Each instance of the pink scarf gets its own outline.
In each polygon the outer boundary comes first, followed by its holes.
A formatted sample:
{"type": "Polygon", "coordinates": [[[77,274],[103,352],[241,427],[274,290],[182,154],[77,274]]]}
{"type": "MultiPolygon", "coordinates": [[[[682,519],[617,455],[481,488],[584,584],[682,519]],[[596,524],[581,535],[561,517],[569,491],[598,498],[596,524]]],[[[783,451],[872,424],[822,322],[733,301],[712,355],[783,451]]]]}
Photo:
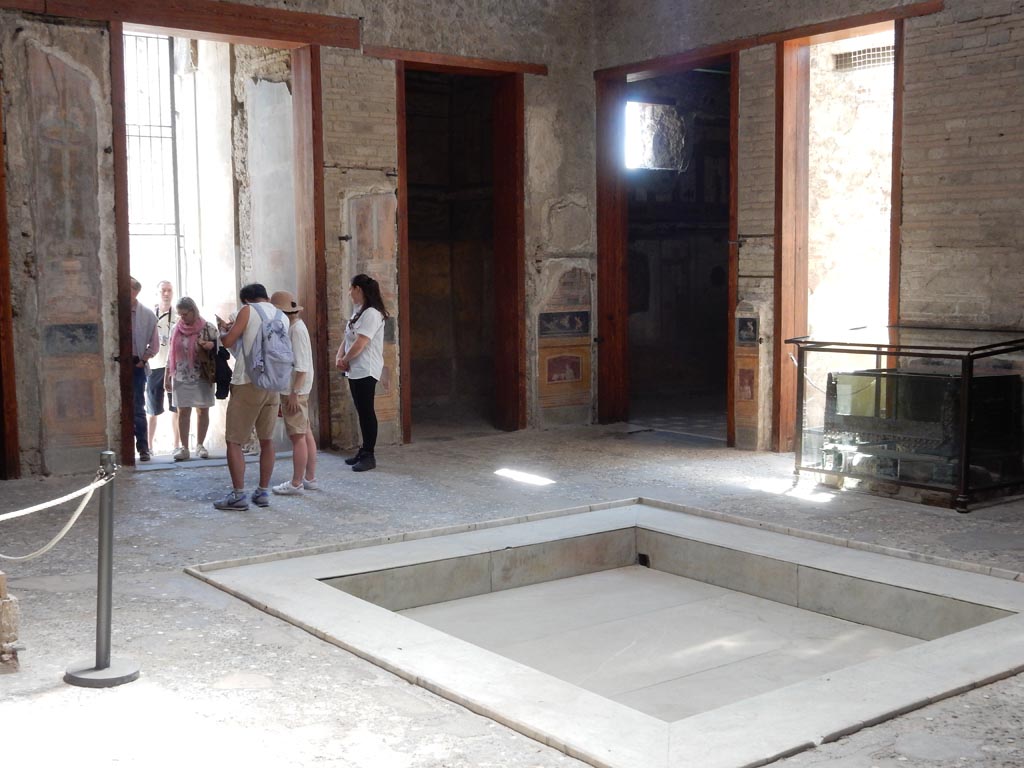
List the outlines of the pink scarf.
{"type": "Polygon", "coordinates": [[[179,355],[184,354],[187,358],[189,367],[195,369],[195,352],[199,334],[206,326],[206,321],[197,312],[195,321],[191,324],[185,323],[180,317],[172,330],[171,336],[168,363],[173,377],[176,372],[176,363],[179,355]]]}

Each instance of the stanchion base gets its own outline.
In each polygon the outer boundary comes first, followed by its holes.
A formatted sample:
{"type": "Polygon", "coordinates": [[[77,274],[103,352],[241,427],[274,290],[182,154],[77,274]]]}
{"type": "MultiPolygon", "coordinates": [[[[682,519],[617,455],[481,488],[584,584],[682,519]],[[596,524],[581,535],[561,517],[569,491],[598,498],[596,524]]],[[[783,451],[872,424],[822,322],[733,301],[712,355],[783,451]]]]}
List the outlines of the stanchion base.
{"type": "Polygon", "coordinates": [[[77,686],[95,688],[108,688],[131,682],[138,679],[140,673],[139,666],[132,661],[124,659],[120,660],[112,660],[109,667],[99,670],[95,668],[95,660],[79,664],[68,669],[64,677],[64,682],[77,686]]]}

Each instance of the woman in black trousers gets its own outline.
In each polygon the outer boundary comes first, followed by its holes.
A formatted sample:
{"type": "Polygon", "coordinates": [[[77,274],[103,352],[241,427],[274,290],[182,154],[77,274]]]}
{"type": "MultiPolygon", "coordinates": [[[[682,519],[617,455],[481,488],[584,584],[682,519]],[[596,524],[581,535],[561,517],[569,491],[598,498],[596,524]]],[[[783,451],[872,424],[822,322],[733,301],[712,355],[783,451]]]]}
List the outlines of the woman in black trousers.
{"type": "Polygon", "coordinates": [[[346,461],[357,472],[370,470],[376,467],[374,452],[378,428],[374,407],[375,389],[383,371],[383,349],[384,327],[388,313],[384,306],[378,282],[363,273],[352,278],[349,294],[355,309],[346,326],[344,341],[336,356],[336,367],[346,374],[357,413],[362,437],[362,444],[358,452],[346,461]]]}

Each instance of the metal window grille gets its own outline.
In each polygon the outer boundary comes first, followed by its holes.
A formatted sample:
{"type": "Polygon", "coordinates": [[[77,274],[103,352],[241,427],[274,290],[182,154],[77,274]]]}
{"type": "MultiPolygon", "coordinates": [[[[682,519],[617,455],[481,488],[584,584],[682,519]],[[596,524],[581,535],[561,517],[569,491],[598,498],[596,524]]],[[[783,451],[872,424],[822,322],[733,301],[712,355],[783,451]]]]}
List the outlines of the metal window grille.
{"type": "Polygon", "coordinates": [[[125,108],[128,160],[129,229],[133,260],[162,265],[166,275],[170,270],[178,277],[179,266],[180,236],[177,196],[171,38],[132,32],[124,35],[125,63],[125,108]]]}
{"type": "Polygon", "coordinates": [[[888,45],[857,50],[843,53],[833,54],[835,71],[852,71],[885,66],[892,66],[894,62],[894,45],[888,45]]]}

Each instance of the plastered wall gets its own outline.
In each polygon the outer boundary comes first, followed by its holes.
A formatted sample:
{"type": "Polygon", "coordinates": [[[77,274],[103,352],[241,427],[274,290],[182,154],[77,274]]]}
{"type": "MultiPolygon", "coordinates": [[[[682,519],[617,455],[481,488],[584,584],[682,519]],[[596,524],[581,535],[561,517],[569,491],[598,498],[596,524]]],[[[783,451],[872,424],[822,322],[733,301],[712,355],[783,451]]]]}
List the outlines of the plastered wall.
{"type": "MultiPolygon", "coordinates": [[[[1019,298],[1024,290],[1024,172],[1024,5],[1016,0],[946,0],[942,12],[906,20],[902,151],[902,225],[899,321],[904,323],[1024,329],[1024,311],[1019,298]]],[[[644,14],[624,0],[597,0],[594,14],[604,21],[595,30],[596,66],[614,66],[735,40],[913,4],[880,0],[775,3],[761,0],[692,4],[682,7],[666,0],[644,3],[644,14]]],[[[752,47],[740,53],[739,220],[739,300],[747,309],[762,311],[762,335],[771,350],[774,228],[774,45],[752,47]]],[[[771,402],[771,368],[782,362],[761,354],[761,404],[771,402]]],[[[756,447],[766,448],[771,415],[762,404],[757,425],[756,447]]]]}
{"type": "Polygon", "coordinates": [[[21,462],[25,474],[80,471],[99,466],[99,455],[118,433],[118,369],[112,358],[117,352],[115,266],[108,42],[105,28],[86,24],[50,25],[0,11],[0,49],[5,120],[11,295],[16,353],[16,380],[21,462]]]}
{"type": "MultiPolygon", "coordinates": [[[[643,3],[643,12],[626,0],[543,2],[536,0],[464,0],[441,4],[420,0],[294,0],[288,9],[360,17],[364,44],[547,64],[549,75],[525,77],[526,139],[525,234],[528,423],[532,428],[591,421],[595,410],[592,333],[555,343],[572,349],[554,354],[542,340],[541,314],[592,310],[595,283],[594,70],[815,23],[912,4],[890,0],[835,0],[777,3],[766,0],[736,0],[684,5],[665,0],[643,3]],[[578,370],[590,380],[589,394],[553,395],[546,371],[578,370]]],[[[906,21],[905,103],[903,121],[901,320],[1024,327],[1020,303],[1024,246],[1024,141],[1020,125],[1024,95],[1024,10],[1020,0],[946,0],[943,12],[906,21]]],[[[95,119],[87,164],[95,171],[96,187],[75,194],[96,201],[95,225],[81,252],[92,269],[75,272],[94,282],[92,314],[81,324],[97,326],[95,362],[86,377],[102,389],[91,416],[100,426],[78,446],[88,455],[104,439],[116,445],[120,405],[111,355],[115,340],[111,178],[108,43],[102,26],[54,25],[13,12],[0,12],[12,276],[18,350],[19,425],[24,472],[65,471],[74,464],[76,451],[51,453],[62,430],[45,422],[42,328],[47,324],[41,290],[44,260],[33,183],[48,174],[32,157],[32,118],[20,110],[28,101],[24,56],[13,30],[26,29],[83,77],[95,119]]],[[[330,352],[341,342],[342,325],[349,312],[345,287],[357,271],[373,272],[381,281],[389,307],[397,307],[396,236],[394,225],[396,147],[394,62],[347,51],[323,49],[322,69],[330,352]]],[[[771,350],[773,313],[775,46],[762,44],[740,53],[739,134],[739,299],[760,315],[764,349],[771,350]]],[[[382,442],[399,440],[397,325],[391,322],[387,347],[389,377],[378,398],[382,442]]],[[[333,370],[330,375],[332,442],[353,445],[357,433],[344,382],[333,370]]],[[[761,354],[757,381],[759,408],[749,425],[750,447],[767,447],[772,356],[761,354]]]]}

